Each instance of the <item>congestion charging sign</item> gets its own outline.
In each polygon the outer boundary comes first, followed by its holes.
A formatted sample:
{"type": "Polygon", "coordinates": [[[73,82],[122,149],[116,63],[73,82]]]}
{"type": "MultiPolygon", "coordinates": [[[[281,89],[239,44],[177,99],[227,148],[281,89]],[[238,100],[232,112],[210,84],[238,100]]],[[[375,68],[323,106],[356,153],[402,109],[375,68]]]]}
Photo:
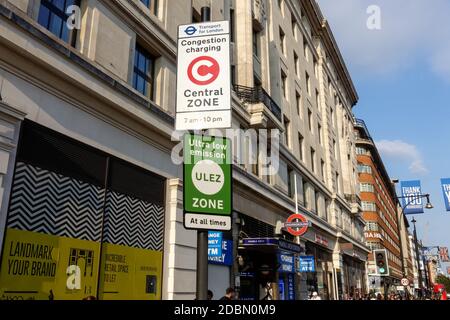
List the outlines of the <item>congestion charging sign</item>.
{"type": "Polygon", "coordinates": [[[214,137],[190,134],[185,134],[184,139],[184,190],[183,194],[184,212],[184,225],[186,229],[205,230],[227,231],[231,230],[232,196],[231,143],[229,139],[221,137],[214,137]]]}
{"type": "Polygon", "coordinates": [[[177,76],[176,131],[227,128],[231,128],[231,93],[230,52],[229,21],[220,21],[186,25],[180,25],[178,31],[178,53],[177,76]]]}

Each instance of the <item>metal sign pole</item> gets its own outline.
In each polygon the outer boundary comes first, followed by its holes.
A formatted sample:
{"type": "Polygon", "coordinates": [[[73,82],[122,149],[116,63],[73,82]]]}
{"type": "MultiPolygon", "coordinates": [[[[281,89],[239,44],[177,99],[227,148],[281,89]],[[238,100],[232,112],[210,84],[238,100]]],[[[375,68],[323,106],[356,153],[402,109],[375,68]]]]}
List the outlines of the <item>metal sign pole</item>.
{"type": "MultiPolygon", "coordinates": [[[[197,300],[207,300],[208,284],[208,230],[197,230],[197,261],[196,290],[196,294],[197,300]]],[[[211,7],[201,7],[201,14],[202,22],[207,22],[211,20],[211,7]]]]}

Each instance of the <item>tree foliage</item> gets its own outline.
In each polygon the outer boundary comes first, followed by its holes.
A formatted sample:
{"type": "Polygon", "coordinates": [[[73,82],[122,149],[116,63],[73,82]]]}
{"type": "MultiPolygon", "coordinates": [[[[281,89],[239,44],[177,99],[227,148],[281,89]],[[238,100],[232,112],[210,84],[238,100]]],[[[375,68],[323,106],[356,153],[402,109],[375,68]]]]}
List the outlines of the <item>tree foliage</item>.
{"type": "Polygon", "coordinates": [[[447,292],[450,292],[450,278],[443,275],[438,275],[436,278],[436,283],[437,283],[441,284],[445,286],[447,292]]]}

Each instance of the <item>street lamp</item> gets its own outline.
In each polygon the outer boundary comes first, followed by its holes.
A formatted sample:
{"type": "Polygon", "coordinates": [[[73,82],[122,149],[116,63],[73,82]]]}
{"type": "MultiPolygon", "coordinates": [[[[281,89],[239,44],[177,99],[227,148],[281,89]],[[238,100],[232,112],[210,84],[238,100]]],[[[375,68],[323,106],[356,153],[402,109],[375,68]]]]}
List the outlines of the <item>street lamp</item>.
{"type": "MultiPolygon", "coordinates": [[[[416,259],[418,274],[419,287],[421,291],[420,292],[422,296],[422,292],[423,294],[422,272],[420,268],[420,263],[419,252],[416,227],[416,222],[417,222],[413,216],[412,222],[414,226],[414,239],[415,247],[416,259]]],[[[424,264],[424,268],[426,267],[424,264]]]]}
{"type": "MultiPolygon", "coordinates": [[[[403,277],[406,277],[405,268],[404,254],[403,249],[401,231],[400,226],[400,222],[404,215],[404,212],[410,204],[418,199],[426,198],[427,202],[425,206],[426,209],[433,209],[434,207],[430,201],[430,194],[421,194],[414,196],[403,196],[397,197],[397,200],[404,199],[408,199],[407,203],[402,207],[401,214],[400,216],[397,216],[397,226],[399,238],[401,261],[402,271],[403,277]]],[[[417,250],[417,241],[415,225],[415,219],[413,218],[415,236],[416,248],[417,250]]],[[[400,181],[398,180],[391,180],[394,185],[400,181]]],[[[421,280],[419,280],[421,288],[422,288],[422,284],[421,280]]],[[[419,271],[419,278],[421,278],[421,274],[419,271]]],[[[418,266],[419,269],[419,263],[418,266]]]]}
{"type": "Polygon", "coordinates": [[[426,209],[432,209],[435,207],[431,204],[430,200],[430,196],[429,194],[425,194],[427,195],[423,195],[425,196],[427,200],[427,204],[425,206],[426,209]]]}

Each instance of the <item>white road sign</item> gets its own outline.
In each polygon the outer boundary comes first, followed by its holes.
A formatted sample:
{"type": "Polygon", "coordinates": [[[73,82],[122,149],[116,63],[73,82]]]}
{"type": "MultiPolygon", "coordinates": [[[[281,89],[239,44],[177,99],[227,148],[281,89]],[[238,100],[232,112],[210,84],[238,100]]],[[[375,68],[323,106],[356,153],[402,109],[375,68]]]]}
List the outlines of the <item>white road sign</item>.
{"type": "Polygon", "coordinates": [[[217,128],[231,128],[231,123],[230,44],[229,21],[221,21],[179,26],[178,35],[177,95],[176,114],[176,130],[197,130],[217,128]]]}
{"type": "Polygon", "coordinates": [[[408,279],[407,278],[403,278],[401,281],[401,284],[404,286],[409,286],[409,284],[410,284],[408,279]]]}

